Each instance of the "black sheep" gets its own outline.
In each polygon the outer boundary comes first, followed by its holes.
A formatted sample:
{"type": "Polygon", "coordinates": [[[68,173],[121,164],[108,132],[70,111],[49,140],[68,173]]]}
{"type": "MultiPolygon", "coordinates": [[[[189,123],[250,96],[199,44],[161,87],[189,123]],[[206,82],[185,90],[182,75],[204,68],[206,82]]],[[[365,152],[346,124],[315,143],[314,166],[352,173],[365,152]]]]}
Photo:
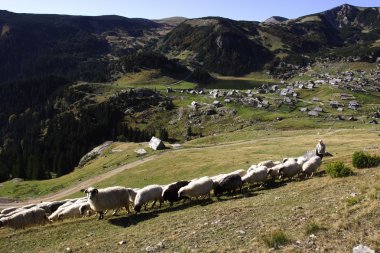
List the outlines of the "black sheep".
{"type": "Polygon", "coordinates": [[[214,189],[214,193],[217,197],[225,192],[232,192],[232,193],[238,188],[240,188],[240,192],[241,191],[243,183],[240,175],[234,174],[232,175],[227,176],[217,183],[214,189]]]}
{"type": "Polygon", "coordinates": [[[163,197],[163,201],[167,200],[168,201],[170,202],[170,206],[174,205],[173,204],[173,202],[175,202],[179,201],[183,199],[187,199],[189,197],[178,197],[178,193],[179,189],[189,184],[189,182],[187,181],[178,181],[180,182],[173,183],[169,185],[168,186],[165,190],[164,188],[163,197]]]}

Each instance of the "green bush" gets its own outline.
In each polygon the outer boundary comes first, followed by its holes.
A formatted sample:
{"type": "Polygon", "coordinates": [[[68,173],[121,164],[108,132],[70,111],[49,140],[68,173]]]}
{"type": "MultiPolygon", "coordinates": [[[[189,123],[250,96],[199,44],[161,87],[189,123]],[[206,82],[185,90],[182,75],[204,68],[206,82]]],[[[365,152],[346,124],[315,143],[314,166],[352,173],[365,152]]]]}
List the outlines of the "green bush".
{"type": "Polygon", "coordinates": [[[339,177],[345,177],[349,176],[353,174],[352,170],[348,167],[342,162],[336,162],[325,165],[327,166],[325,170],[327,174],[334,178],[339,177]]]}
{"type": "Polygon", "coordinates": [[[356,152],[353,154],[352,161],[353,166],[357,168],[369,168],[373,167],[380,166],[380,156],[372,155],[366,153],[361,151],[362,152],[356,152]]]}
{"type": "Polygon", "coordinates": [[[268,247],[278,249],[280,245],[281,246],[288,244],[290,241],[290,239],[281,231],[277,230],[266,236],[265,235],[263,239],[266,244],[268,247]]]}

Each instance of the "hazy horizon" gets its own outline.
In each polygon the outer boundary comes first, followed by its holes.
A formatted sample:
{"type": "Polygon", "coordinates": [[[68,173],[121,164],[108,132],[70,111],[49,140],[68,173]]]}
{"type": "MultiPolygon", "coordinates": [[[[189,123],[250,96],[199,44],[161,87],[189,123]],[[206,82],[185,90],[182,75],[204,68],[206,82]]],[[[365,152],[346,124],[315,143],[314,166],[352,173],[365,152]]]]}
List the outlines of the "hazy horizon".
{"type": "Polygon", "coordinates": [[[154,1],[150,0],[133,1],[129,0],[110,0],[106,2],[102,0],[83,0],[79,1],[69,0],[58,2],[52,5],[50,1],[44,0],[37,0],[33,1],[23,0],[0,0],[0,9],[17,13],[50,14],[60,14],[89,16],[112,15],[116,15],[133,18],[159,19],[179,16],[189,18],[196,18],[210,16],[219,16],[237,20],[263,21],[268,18],[274,16],[280,16],[291,19],[327,10],[346,3],[352,5],[363,7],[377,7],[373,1],[367,0],[325,0],[311,3],[303,0],[295,0],[288,2],[281,0],[253,1],[244,1],[240,0],[233,2],[225,0],[207,0],[209,1],[194,0],[190,2],[182,2],[171,0],[154,1]]]}

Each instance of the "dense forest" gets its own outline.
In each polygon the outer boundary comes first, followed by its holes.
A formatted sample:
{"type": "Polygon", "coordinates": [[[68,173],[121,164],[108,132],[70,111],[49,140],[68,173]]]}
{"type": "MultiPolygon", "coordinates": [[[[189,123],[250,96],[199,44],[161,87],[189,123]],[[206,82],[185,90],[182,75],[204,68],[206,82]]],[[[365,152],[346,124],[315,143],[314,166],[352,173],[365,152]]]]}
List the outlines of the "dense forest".
{"type": "Polygon", "coordinates": [[[47,77],[26,81],[9,83],[8,87],[32,92],[34,96],[33,100],[15,98],[19,93],[5,90],[5,85],[0,86],[0,94],[8,98],[0,102],[2,127],[0,137],[4,141],[0,153],[0,181],[15,177],[30,179],[45,179],[54,176],[60,176],[71,172],[82,156],[94,147],[107,140],[132,141],[137,142],[148,141],[153,135],[157,135],[164,139],[169,138],[166,129],[140,130],[129,127],[128,123],[125,119],[124,112],[126,108],[132,108],[136,111],[142,111],[153,106],[165,105],[164,110],[173,108],[171,100],[149,90],[125,91],[114,96],[105,102],[99,103],[82,105],[80,111],[67,110],[61,105],[63,100],[76,100],[70,94],[64,80],[53,77],[47,77]]]}

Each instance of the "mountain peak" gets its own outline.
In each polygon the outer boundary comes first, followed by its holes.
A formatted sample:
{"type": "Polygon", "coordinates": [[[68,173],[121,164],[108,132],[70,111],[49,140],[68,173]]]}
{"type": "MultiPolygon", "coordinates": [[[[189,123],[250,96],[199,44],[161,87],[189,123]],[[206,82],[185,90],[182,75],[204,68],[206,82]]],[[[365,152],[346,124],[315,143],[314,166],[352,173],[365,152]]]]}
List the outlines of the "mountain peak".
{"type": "Polygon", "coordinates": [[[262,22],[262,23],[267,24],[278,24],[288,20],[287,18],[279,16],[273,16],[269,18],[262,22]]]}

